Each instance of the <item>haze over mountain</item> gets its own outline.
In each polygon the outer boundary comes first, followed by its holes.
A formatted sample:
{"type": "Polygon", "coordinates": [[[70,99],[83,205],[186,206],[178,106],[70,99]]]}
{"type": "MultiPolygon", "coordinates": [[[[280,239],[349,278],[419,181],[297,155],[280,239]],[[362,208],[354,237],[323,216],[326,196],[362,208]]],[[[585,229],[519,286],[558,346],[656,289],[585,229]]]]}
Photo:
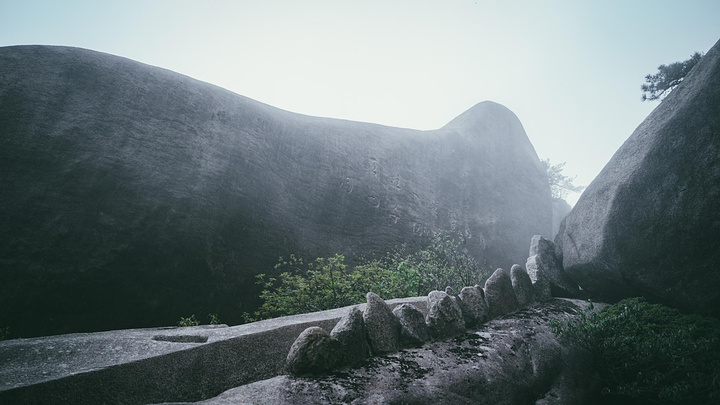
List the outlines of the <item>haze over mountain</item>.
{"type": "Polygon", "coordinates": [[[404,242],[418,247],[433,230],[451,230],[465,234],[471,253],[490,269],[524,262],[533,234],[551,235],[551,197],[544,170],[517,117],[502,105],[483,101],[438,130],[421,131],[293,114],[173,72],[111,55],[77,48],[41,46],[0,47],[0,214],[0,325],[11,326],[14,336],[25,336],[174,324],[180,316],[217,312],[225,323],[237,323],[258,304],[254,274],[271,272],[278,257],[294,253],[307,258],[343,252],[350,257],[379,255],[404,242]]]}

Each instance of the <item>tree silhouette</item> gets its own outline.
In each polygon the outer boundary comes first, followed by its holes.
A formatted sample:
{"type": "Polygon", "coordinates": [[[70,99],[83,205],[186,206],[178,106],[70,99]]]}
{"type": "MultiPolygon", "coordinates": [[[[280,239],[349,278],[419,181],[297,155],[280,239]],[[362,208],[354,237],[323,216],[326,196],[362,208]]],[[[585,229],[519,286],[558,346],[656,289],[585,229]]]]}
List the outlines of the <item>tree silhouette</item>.
{"type": "Polygon", "coordinates": [[[689,59],[681,62],[675,62],[668,65],[660,65],[657,73],[653,75],[649,74],[645,78],[646,83],[640,86],[643,92],[642,101],[651,101],[664,98],[668,94],[680,83],[701,58],[703,54],[699,52],[695,52],[689,59]]]}

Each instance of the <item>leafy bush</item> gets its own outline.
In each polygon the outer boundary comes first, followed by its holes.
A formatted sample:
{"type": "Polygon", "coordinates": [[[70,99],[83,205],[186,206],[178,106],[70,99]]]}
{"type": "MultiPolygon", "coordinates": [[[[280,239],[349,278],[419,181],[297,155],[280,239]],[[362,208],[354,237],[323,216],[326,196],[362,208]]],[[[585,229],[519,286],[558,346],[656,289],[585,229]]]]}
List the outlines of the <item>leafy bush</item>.
{"type": "Polygon", "coordinates": [[[180,327],[198,326],[200,324],[199,323],[195,317],[195,315],[194,314],[187,318],[181,316],[180,320],[177,325],[180,327]]]}
{"type": "Polygon", "coordinates": [[[208,316],[208,317],[210,321],[209,325],[220,325],[221,323],[221,322],[218,315],[213,313],[209,313],[208,316]]]}
{"type": "Polygon", "coordinates": [[[264,286],[260,296],[264,303],[253,315],[245,314],[246,321],[325,310],[364,302],[366,293],[371,291],[386,299],[423,295],[434,289],[444,289],[447,285],[457,289],[480,282],[490,273],[481,269],[465,247],[465,237],[441,232],[435,234],[430,245],[425,249],[409,254],[406,247],[399,248],[380,259],[365,261],[351,269],[344,262],[345,256],[337,254],[332,257],[320,258],[307,262],[293,255],[287,261],[281,257],[274,269],[281,272],[278,277],[268,277],[264,274],[258,274],[258,284],[264,286]]]}
{"type": "Polygon", "coordinates": [[[631,399],[645,403],[672,403],[713,404],[720,403],[720,320],[693,315],[683,315],[679,311],[661,305],[647,303],[642,297],[622,301],[599,312],[593,312],[592,304],[576,321],[553,322],[554,333],[563,336],[589,350],[602,380],[604,394],[620,399],[631,399]]]}

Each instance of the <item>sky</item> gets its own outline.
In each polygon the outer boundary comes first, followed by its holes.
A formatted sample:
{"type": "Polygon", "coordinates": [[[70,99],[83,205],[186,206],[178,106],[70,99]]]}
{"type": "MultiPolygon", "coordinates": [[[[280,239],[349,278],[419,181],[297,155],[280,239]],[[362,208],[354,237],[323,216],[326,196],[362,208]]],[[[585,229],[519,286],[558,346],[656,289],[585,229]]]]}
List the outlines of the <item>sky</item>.
{"type": "MultiPolygon", "coordinates": [[[[658,102],[641,102],[640,86],[647,74],[656,72],[658,65],[687,59],[694,51],[707,52],[720,38],[720,0],[594,0],[478,1],[460,0],[424,0],[187,1],[181,0],[65,1],[0,0],[0,46],[34,44],[75,46],[113,54],[175,71],[285,110],[310,115],[362,121],[423,130],[438,129],[478,102],[490,100],[503,104],[519,117],[539,157],[555,164],[566,162],[564,174],[577,177],[574,183],[587,186],[658,102]]],[[[567,200],[573,205],[580,194],[571,194],[567,200]]]]}

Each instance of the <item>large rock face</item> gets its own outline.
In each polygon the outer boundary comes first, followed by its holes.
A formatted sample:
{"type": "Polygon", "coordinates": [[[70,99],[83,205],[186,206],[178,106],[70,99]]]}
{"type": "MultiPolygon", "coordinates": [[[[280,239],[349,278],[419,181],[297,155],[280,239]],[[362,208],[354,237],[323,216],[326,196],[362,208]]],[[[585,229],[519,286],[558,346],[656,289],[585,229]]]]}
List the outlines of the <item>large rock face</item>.
{"type": "Polygon", "coordinates": [[[527,243],[534,234],[548,234],[551,229],[551,201],[542,166],[517,117],[503,106],[490,102],[479,103],[439,130],[420,131],[293,114],[175,73],[106,54],[66,47],[25,46],[0,48],[0,279],[0,326],[10,326],[15,336],[173,324],[182,316],[215,312],[227,323],[239,322],[243,311],[251,312],[258,303],[254,274],[271,271],[279,256],[293,253],[308,257],[344,253],[349,257],[385,252],[400,243],[423,244],[428,232],[443,229],[464,232],[472,255],[493,267],[525,260],[527,243]]]}
{"type": "Polygon", "coordinates": [[[655,109],[622,146],[584,193],[566,219],[558,238],[561,247],[565,271],[584,289],[597,296],[610,299],[642,295],[690,311],[720,317],[720,41],[702,59],[679,86],[655,109]]]}

